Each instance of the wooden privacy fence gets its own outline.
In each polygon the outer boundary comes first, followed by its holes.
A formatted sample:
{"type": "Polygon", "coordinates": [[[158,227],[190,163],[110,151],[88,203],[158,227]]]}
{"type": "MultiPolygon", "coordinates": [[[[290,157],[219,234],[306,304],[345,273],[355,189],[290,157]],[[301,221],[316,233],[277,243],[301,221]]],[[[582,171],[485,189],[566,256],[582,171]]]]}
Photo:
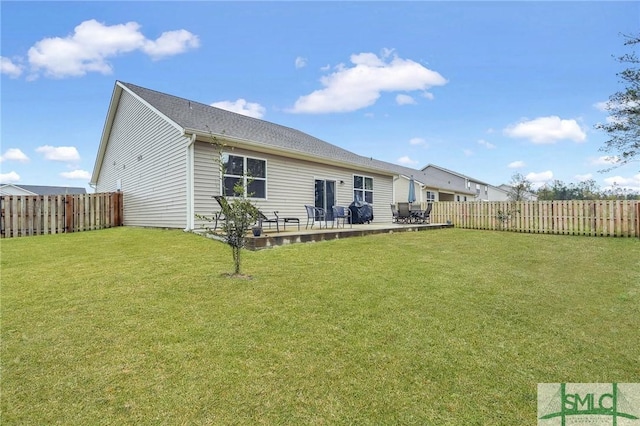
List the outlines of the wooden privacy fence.
{"type": "Polygon", "coordinates": [[[573,235],[628,237],[640,237],[640,202],[636,200],[570,200],[564,201],[477,202],[435,202],[431,214],[431,223],[443,223],[450,221],[457,227],[473,229],[502,230],[530,233],[543,233],[573,235]]]}
{"type": "Polygon", "coordinates": [[[115,193],[103,193],[74,195],[28,196],[9,195],[0,197],[1,209],[0,237],[4,238],[37,235],[94,230],[123,225],[123,197],[121,192],[115,193]]]}

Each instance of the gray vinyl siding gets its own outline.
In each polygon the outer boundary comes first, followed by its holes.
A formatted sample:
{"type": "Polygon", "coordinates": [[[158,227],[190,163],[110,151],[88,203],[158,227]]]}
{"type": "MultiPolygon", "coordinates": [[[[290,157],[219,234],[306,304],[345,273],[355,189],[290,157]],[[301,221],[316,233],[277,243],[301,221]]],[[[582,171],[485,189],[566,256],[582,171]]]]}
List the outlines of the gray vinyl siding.
{"type": "Polygon", "coordinates": [[[459,176],[454,175],[438,169],[430,168],[426,173],[430,177],[437,182],[446,182],[446,188],[452,190],[456,192],[466,192],[468,191],[465,185],[465,179],[459,176]]]}
{"type": "MultiPolygon", "coordinates": [[[[488,186],[488,195],[487,199],[490,201],[507,201],[509,197],[509,193],[508,192],[498,188],[496,188],[492,186],[488,186]]],[[[483,186],[483,190],[484,192],[484,188],[483,186]]]]}
{"type": "Polygon", "coordinates": [[[164,119],[128,93],[123,91],[113,123],[96,188],[97,192],[108,192],[116,190],[117,181],[121,179],[121,189],[123,193],[124,215],[124,225],[170,228],[186,228],[186,148],[189,141],[164,119]]]}
{"type": "MultiPolygon", "coordinates": [[[[195,143],[194,152],[194,204],[195,214],[211,217],[213,213],[219,211],[219,205],[212,197],[221,193],[220,188],[220,166],[218,165],[219,155],[211,144],[199,141],[195,143]]],[[[207,222],[196,220],[194,229],[198,229],[207,222]]]]}
{"type": "MultiPolygon", "coordinates": [[[[399,177],[394,182],[394,189],[395,197],[394,202],[408,202],[409,186],[409,179],[399,177]]],[[[415,197],[416,199],[415,203],[420,203],[426,200],[426,195],[424,191],[422,191],[422,186],[418,182],[414,182],[415,197]]]]}
{"type": "MultiPolygon", "coordinates": [[[[255,203],[268,217],[273,217],[273,211],[277,210],[280,216],[299,217],[304,228],[307,216],[304,204],[314,205],[315,179],[336,180],[336,205],[348,206],[353,200],[353,174],[374,177],[374,223],[391,222],[391,211],[389,206],[392,201],[393,177],[307,161],[287,158],[282,156],[236,148],[229,153],[266,160],[267,186],[267,199],[256,199],[255,203]]],[[[220,194],[220,171],[214,160],[218,155],[209,143],[197,142],[195,147],[194,174],[195,213],[209,216],[220,209],[217,203],[211,196],[220,194]]],[[[196,220],[196,230],[203,223],[196,220]]]]}

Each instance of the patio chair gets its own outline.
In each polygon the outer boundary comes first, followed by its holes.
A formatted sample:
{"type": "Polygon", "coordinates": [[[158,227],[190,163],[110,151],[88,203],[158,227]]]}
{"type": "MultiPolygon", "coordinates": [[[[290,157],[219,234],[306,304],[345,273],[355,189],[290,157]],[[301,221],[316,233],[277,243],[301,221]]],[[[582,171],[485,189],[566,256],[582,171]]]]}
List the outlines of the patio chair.
{"type": "Polygon", "coordinates": [[[342,219],[343,229],[347,220],[350,224],[350,228],[352,228],[351,211],[350,209],[343,206],[333,206],[332,211],[333,209],[333,221],[339,229],[340,221],[342,219]]]}
{"type": "Polygon", "coordinates": [[[430,223],[430,215],[433,205],[433,203],[428,203],[426,208],[422,213],[420,218],[423,223],[430,223]]]}
{"type": "Polygon", "coordinates": [[[398,223],[399,219],[399,215],[398,210],[396,204],[392,203],[390,205],[392,213],[392,222],[394,223],[398,223]]]}
{"type": "Polygon", "coordinates": [[[269,218],[266,216],[258,209],[258,224],[262,229],[263,227],[263,223],[268,223],[269,225],[269,229],[271,229],[271,223],[275,223],[277,232],[279,232],[279,222],[278,217],[274,218],[269,218]]]}
{"type": "Polygon", "coordinates": [[[276,219],[282,221],[284,226],[284,230],[286,230],[286,224],[289,223],[296,223],[299,231],[300,229],[300,220],[299,218],[291,217],[281,217],[278,215],[278,211],[274,211],[274,215],[276,216],[276,219]]]}
{"type": "Polygon", "coordinates": [[[409,223],[412,219],[412,215],[410,210],[410,206],[408,202],[399,202],[398,205],[398,222],[409,223]]]}
{"type": "Polygon", "coordinates": [[[421,208],[420,204],[409,203],[409,209],[411,214],[411,218],[413,222],[417,223],[418,222],[422,222],[423,211],[421,208]]]}
{"type": "Polygon", "coordinates": [[[212,196],[216,200],[220,206],[221,210],[217,212],[214,212],[214,226],[213,231],[217,230],[218,222],[226,221],[227,214],[225,213],[229,211],[230,207],[225,197],[220,195],[221,196],[212,196]]]}
{"type": "Polygon", "coordinates": [[[316,207],[309,205],[304,205],[307,213],[307,219],[306,230],[309,226],[309,223],[311,223],[311,229],[317,220],[320,224],[320,228],[322,228],[322,221],[326,221],[326,213],[325,209],[316,207]]]}

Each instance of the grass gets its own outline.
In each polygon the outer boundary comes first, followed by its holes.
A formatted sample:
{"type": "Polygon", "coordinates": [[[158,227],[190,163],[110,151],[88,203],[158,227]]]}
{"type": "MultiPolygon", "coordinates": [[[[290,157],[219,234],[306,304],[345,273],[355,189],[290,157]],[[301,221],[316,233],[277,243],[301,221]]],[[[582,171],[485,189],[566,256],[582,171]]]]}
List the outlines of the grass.
{"type": "Polygon", "coordinates": [[[101,231],[3,240],[1,248],[1,407],[3,424],[423,424],[507,425],[536,423],[537,382],[637,382],[640,375],[640,244],[639,240],[539,235],[454,229],[353,238],[243,253],[243,271],[253,276],[251,280],[224,277],[233,267],[229,248],[221,243],[178,231],[117,228],[101,231]]]}

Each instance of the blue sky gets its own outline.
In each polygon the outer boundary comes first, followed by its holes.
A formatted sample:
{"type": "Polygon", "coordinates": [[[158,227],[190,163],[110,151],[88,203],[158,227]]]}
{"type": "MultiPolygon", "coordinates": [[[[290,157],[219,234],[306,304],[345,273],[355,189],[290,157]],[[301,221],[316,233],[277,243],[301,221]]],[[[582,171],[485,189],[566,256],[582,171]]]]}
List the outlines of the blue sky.
{"type": "Polygon", "coordinates": [[[115,80],[120,80],[203,103],[212,104],[297,129],[362,155],[417,168],[432,163],[495,185],[509,182],[516,172],[538,185],[556,179],[569,183],[592,178],[603,189],[615,184],[640,191],[640,168],[637,162],[603,173],[606,154],[599,151],[607,137],[593,126],[608,119],[603,105],[614,92],[623,88],[615,74],[624,68],[612,57],[628,52],[621,34],[633,34],[640,28],[640,2],[64,2],[1,1],[1,182],[88,187],[115,80]]]}

